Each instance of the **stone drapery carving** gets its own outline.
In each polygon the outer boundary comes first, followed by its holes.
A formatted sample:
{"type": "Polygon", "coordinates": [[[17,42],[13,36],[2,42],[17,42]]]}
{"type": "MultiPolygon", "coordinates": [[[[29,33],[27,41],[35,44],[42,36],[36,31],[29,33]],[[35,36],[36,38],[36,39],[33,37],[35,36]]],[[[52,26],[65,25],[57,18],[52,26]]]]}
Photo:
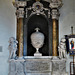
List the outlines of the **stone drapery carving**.
{"type": "Polygon", "coordinates": [[[9,47],[8,47],[10,55],[9,56],[10,59],[12,59],[16,57],[17,45],[18,41],[13,37],[9,38],[9,47]]]}

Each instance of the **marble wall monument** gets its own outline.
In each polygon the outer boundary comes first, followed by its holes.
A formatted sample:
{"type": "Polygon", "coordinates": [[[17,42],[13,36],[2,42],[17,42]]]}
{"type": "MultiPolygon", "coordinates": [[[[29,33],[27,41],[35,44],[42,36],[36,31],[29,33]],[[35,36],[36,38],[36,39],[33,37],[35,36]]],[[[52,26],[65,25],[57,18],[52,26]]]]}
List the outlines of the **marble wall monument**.
{"type": "MultiPolygon", "coordinates": [[[[59,37],[58,33],[59,23],[58,24],[59,18],[59,10],[62,5],[62,1],[60,0],[14,0],[13,3],[13,4],[16,8],[17,25],[17,31],[16,40],[15,37],[12,42],[10,41],[9,44],[10,48],[10,52],[12,48],[12,52],[14,52],[14,53],[13,57],[12,54],[9,59],[9,75],[68,75],[68,73],[66,71],[66,62],[67,58],[64,56],[65,57],[61,57],[58,55],[58,47],[59,37]],[[15,42],[12,47],[11,45],[12,44],[10,43],[15,42]],[[36,27],[36,32],[34,32],[34,30],[36,27]],[[40,33],[43,36],[39,36],[40,33]],[[34,37],[35,34],[35,39],[34,37]],[[37,48],[37,53],[36,51],[37,48]],[[38,56],[37,54],[38,51],[38,56]],[[15,48],[15,52],[14,50],[15,48]]],[[[62,50],[60,49],[59,49],[60,52],[62,50]]]]}

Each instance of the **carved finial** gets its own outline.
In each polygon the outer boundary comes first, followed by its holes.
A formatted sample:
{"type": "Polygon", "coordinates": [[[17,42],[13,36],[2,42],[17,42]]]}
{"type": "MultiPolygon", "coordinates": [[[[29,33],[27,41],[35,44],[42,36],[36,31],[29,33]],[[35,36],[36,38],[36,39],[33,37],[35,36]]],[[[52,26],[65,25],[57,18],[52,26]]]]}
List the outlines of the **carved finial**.
{"type": "Polygon", "coordinates": [[[35,28],[35,29],[37,33],[40,29],[39,28],[35,28]]]}

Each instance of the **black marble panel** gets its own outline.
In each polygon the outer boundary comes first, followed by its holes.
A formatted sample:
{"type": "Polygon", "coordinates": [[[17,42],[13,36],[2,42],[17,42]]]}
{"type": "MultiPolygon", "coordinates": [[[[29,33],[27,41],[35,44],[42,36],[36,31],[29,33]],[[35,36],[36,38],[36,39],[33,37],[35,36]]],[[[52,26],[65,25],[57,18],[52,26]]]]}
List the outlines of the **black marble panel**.
{"type": "Polygon", "coordinates": [[[35,32],[35,30],[34,29],[38,27],[39,29],[40,27],[40,32],[42,32],[45,36],[44,44],[42,48],[41,47],[39,51],[42,53],[42,54],[47,56],[48,54],[49,56],[49,37],[48,39],[49,35],[48,22],[46,18],[41,15],[34,15],[31,17],[30,18],[28,21],[27,26],[27,55],[30,56],[34,55],[35,51],[36,51],[34,47],[33,49],[33,46],[32,46],[30,37],[33,32],[35,32]]]}

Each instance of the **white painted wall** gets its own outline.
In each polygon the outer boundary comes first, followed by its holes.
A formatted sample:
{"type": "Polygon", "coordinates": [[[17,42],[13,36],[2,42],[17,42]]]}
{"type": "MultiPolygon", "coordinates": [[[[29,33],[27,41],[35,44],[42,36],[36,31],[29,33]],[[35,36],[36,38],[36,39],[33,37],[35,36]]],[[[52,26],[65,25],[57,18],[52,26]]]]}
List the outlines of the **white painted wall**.
{"type": "MultiPolygon", "coordinates": [[[[74,28],[74,33],[75,35],[75,0],[61,0],[63,1],[63,5],[61,9],[60,8],[60,12],[59,25],[59,40],[63,37],[65,36],[63,35],[67,35],[71,34],[71,26],[73,26],[74,28]]],[[[69,53],[67,56],[67,60],[66,67],[67,72],[70,72],[70,65],[69,65],[72,60],[73,62],[73,59],[70,55],[69,57],[69,53]]]]}
{"type": "Polygon", "coordinates": [[[0,46],[2,46],[3,50],[2,48],[2,52],[0,52],[0,75],[8,75],[8,69],[9,71],[8,64],[9,66],[8,61],[9,52],[8,47],[8,41],[10,37],[14,36],[15,38],[16,32],[15,34],[16,30],[15,32],[16,26],[15,27],[16,23],[15,14],[15,9],[12,4],[12,0],[0,0],[0,46]]]}
{"type": "MultiPolygon", "coordinates": [[[[1,53],[0,51],[0,75],[8,75],[9,68],[8,67],[8,58],[9,54],[8,47],[8,42],[9,38],[13,36],[14,38],[16,35],[16,20],[15,13],[15,9],[12,4],[12,0],[0,0],[0,46],[4,47],[3,48],[1,53]]],[[[75,0],[63,0],[63,5],[61,9],[60,10],[60,15],[61,13],[59,20],[59,40],[65,35],[66,35],[71,33],[71,28],[69,27],[74,26],[74,34],[75,32],[75,7],[74,9],[75,5],[75,0]]],[[[70,69],[69,64],[71,60],[72,62],[72,56],[71,58],[68,54],[67,57],[68,58],[67,61],[67,66],[66,64],[67,68],[67,72],[70,72],[70,69]]]]}

